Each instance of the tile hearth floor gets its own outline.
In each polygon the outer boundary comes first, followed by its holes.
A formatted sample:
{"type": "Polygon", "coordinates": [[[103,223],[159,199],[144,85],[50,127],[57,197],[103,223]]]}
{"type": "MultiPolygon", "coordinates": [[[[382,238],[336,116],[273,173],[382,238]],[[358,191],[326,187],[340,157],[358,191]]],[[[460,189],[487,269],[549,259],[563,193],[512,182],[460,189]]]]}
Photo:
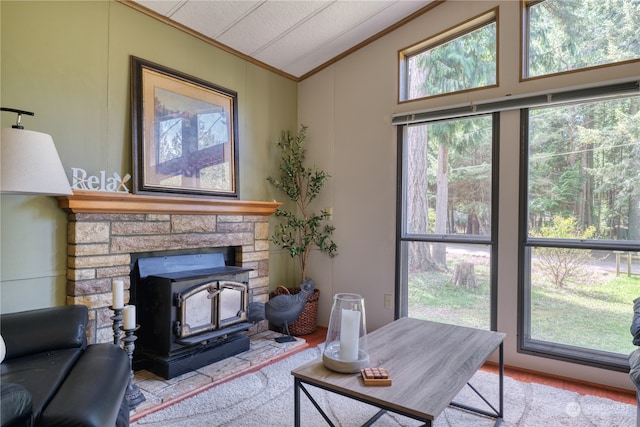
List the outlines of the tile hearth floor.
{"type": "Polygon", "coordinates": [[[130,421],[133,422],[146,415],[185,399],[215,385],[260,368],[309,347],[306,340],[300,337],[296,337],[296,342],[278,343],[273,339],[283,334],[268,330],[250,336],[250,350],[174,378],[167,380],[145,370],[141,370],[134,373],[134,383],[142,392],[147,399],[130,412],[130,421]]]}

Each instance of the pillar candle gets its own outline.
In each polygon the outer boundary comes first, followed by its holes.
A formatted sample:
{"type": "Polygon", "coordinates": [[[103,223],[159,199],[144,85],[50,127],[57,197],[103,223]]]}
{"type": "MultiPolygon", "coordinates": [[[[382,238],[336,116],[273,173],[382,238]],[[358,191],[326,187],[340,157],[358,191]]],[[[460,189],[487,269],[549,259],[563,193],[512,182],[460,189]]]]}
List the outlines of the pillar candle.
{"type": "Polygon", "coordinates": [[[135,329],[136,325],[136,307],[133,305],[126,305],[123,310],[123,328],[129,330],[135,329]]]}
{"type": "Polygon", "coordinates": [[[358,361],[360,323],[360,311],[343,309],[341,318],[340,341],[340,359],[344,361],[358,361]]]}
{"type": "Polygon", "coordinates": [[[115,280],[112,285],[112,309],[122,309],[124,306],[124,282],[121,280],[115,280]]]}

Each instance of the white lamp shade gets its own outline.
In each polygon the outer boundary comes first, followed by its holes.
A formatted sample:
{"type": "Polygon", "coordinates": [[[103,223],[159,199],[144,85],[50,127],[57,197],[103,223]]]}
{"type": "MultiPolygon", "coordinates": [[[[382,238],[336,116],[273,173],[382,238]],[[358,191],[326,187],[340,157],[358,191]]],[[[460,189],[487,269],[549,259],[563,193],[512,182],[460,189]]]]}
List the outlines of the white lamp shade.
{"type": "Polygon", "coordinates": [[[51,136],[43,133],[21,129],[9,128],[2,128],[0,143],[0,157],[1,163],[0,192],[13,194],[73,195],[70,185],[51,136]]]}

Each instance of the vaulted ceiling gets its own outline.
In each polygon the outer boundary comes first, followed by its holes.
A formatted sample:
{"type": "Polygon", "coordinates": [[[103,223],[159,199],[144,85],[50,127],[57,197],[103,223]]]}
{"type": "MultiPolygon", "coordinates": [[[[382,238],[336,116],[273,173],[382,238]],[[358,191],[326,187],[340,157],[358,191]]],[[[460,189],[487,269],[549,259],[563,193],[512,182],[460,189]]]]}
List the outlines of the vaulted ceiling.
{"type": "Polygon", "coordinates": [[[209,40],[220,46],[295,79],[303,78],[407,20],[423,12],[440,1],[434,0],[345,0],[325,1],[303,0],[291,1],[283,0],[241,1],[207,0],[123,0],[123,2],[209,40]]]}

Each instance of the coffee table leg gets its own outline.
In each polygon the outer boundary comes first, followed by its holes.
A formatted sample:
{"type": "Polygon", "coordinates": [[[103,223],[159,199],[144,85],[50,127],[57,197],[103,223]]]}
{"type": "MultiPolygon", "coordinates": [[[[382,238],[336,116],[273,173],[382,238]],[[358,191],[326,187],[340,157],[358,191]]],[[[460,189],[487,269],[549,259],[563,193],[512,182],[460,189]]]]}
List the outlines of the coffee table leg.
{"type": "Polygon", "coordinates": [[[300,427],[300,380],[294,377],[294,427],[300,427]]]}
{"type": "Polygon", "coordinates": [[[500,420],[504,418],[503,408],[504,398],[504,363],[503,346],[502,342],[499,347],[499,415],[500,420]]]}
{"type": "Polygon", "coordinates": [[[460,408],[472,412],[492,418],[496,420],[494,426],[498,426],[502,423],[504,415],[503,413],[504,403],[504,360],[503,343],[500,343],[498,348],[499,354],[499,376],[498,380],[499,384],[498,409],[493,405],[469,382],[467,384],[485,403],[490,408],[492,412],[479,408],[474,407],[453,401],[451,402],[449,406],[460,408]]]}

